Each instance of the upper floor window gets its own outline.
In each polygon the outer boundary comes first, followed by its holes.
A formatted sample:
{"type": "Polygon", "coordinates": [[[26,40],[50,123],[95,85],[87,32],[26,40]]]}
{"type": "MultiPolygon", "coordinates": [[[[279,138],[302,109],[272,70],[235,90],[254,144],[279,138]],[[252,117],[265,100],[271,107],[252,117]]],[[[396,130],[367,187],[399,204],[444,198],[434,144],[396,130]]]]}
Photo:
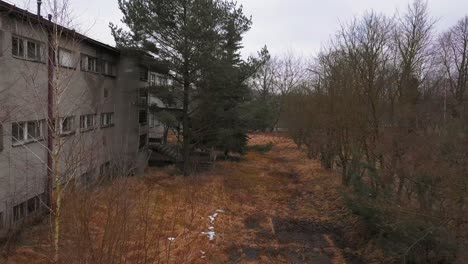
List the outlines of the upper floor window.
{"type": "Polygon", "coordinates": [[[98,62],[97,58],[82,54],[81,57],[81,70],[85,71],[94,72],[98,72],[98,62]]]}
{"type": "Polygon", "coordinates": [[[148,81],[148,69],[142,67],[140,68],[139,77],[142,82],[143,81],[148,81]]]}
{"type": "Polygon", "coordinates": [[[156,84],[156,79],[157,77],[155,73],[151,73],[150,76],[150,84],[151,86],[155,86],[156,84]]]}
{"type": "Polygon", "coordinates": [[[17,36],[12,36],[12,54],[14,57],[31,60],[34,61],[42,61],[43,59],[43,46],[41,42],[17,36]]]}
{"type": "Polygon", "coordinates": [[[75,68],[74,62],[73,59],[73,53],[72,51],[61,48],[59,48],[58,55],[58,57],[59,65],[63,67],[70,68],[75,68]]]}
{"type": "Polygon", "coordinates": [[[147,123],[147,111],[145,110],[140,110],[139,113],[139,124],[142,125],[146,125],[147,123]]]}
{"type": "Polygon", "coordinates": [[[66,117],[64,117],[60,119],[60,134],[64,135],[69,134],[71,134],[74,130],[74,117],[70,116],[66,117]]]}
{"type": "Polygon", "coordinates": [[[27,122],[18,122],[12,123],[12,142],[13,144],[17,144],[35,141],[43,138],[43,121],[29,121],[27,122]]]}
{"type": "Polygon", "coordinates": [[[114,63],[109,61],[103,61],[102,64],[102,73],[109,76],[115,76],[116,74],[116,68],[114,63]]]}
{"type": "Polygon", "coordinates": [[[102,113],[101,116],[101,127],[103,127],[110,126],[114,124],[113,121],[114,121],[113,119],[114,113],[102,113]]]}
{"type": "Polygon", "coordinates": [[[80,128],[82,131],[87,130],[94,128],[96,124],[95,119],[96,115],[92,114],[88,114],[90,115],[84,115],[80,116],[80,128]]]}

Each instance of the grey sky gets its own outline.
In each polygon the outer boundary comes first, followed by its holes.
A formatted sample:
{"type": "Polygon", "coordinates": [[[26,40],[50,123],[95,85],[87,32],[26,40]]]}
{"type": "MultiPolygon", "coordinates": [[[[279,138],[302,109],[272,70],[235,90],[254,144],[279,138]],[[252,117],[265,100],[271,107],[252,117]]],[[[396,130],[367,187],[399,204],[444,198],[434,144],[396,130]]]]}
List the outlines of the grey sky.
{"type": "MultiPolygon", "coordinates": [[[[244,5],[244,13],[253,17],[253,25],[251,30],[245,35],[243,55],[255,54],[265,43],[273,54],[279,54],[289,50],[308,55],[312,55],[319,51],[322,44],[326,43],[337,30],[341,22],[349,21],[353,16],[361,14],[370,9],[392,16],[396,10],[403,11],[411,0],[238,0],[238,3],[244,5]]],[[[69,0],[73,14],[77,19],[81,30],[87,35],[108,44],[114,44],[108,25],[109,22],[120,23],[121,14],[117,4],[117,0],[69,0]]],[[[432,16],[437,19],[436,30],[442,30],[454,24],[461,18],[468,13],[468,0],[429,0],[429,8],[432,16]]],[[[27,5],[34,6],[35,0],[8,0],[20,7],[27,5]]]]}

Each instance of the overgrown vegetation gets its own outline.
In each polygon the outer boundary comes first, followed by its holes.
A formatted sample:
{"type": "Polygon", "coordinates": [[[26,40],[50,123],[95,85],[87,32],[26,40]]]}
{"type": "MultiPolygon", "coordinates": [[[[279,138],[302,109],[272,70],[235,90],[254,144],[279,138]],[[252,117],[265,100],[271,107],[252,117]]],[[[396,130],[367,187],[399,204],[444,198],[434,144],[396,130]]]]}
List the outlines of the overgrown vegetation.
{"type": "Polygon", "coordinates": [[[434,20],[429,17],[427,5],[422,1],[416,1],[403,13],[391,18],[372,12],[343,25],[337,35],[309,68],[310,77],[287,95],[284,121],[296,143],[306,148],[310,158],[319,158],[324,168],[341,170],[343,185],[347,186],[346,198],[348,206],[365,220],[370,228],[369,245],[376,244],[386,250],[387,262],[410,263],[453,263],[457,257],[461,260],[468,236],[466,217],[468,213],[468,99],[466,91],[468,78],[468,17],[463,18],[455,25],[437,37],[433,33],[434,20]]]}
{"type": "MultiPolygon", "coordinates": [[[[60,263],[136,263],[242,263],[246,262],[267,263],[291,263],[301,258],[306,263],[344,263],[345,259],[356,258],[352,249],[344,250],[347,246],[347,238],[354,219],[345,209],[339,190],[339,180],[320,168],[319,164],[309,161],[302,151],[298,150],[289,139],[259,134],[251,135],[250,146],[274,146],[271,152],[261,154],[254,151],[247,153],[243,162],[217,162],[211,171],[188,177],[177,176],[173,167],[149,169],[143,178],[121,178],[87,189],[78,186],[68,188],[64,198],[60,247],[60,263]],[[211,231],[215,233],[212,241],[207,234],[211,231]]],[[[16,245],[0,255],[0,263],[53,263],[54,250],[50,232],[50,222],[46,219],[43,223],[22,233],[16,245]]]]}

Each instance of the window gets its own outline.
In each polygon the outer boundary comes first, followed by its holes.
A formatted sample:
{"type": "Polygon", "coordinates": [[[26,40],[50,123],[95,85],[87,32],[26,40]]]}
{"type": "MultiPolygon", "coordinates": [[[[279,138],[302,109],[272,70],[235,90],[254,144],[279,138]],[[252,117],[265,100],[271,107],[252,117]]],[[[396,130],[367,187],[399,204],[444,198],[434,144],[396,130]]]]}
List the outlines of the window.
{"type": "Polygon", "coordinates": [[[141,136],[140,134],[139,141],[139,149],[141,149],[145,147],[147,143],[147,134],[142,134],[141,136]]]}
{"type": "Polygon", "coordinates": [[[151,73],[150,76],[150,84],[151,86],[155,86],[156,84],[156,79],[157,77],[155,73],[151,73]]]}
{"type": "Polygon", "coordinates": [[[12,36],[12,55],[16,57],[35,61],[42,61],[43,55],[42,57],[43,51],[43,46],[40,42],[33,40],[24,38],[17,36],[12,36]]]}
{"type": "Polygon", "coordinates": [[[40,207],[40,200],[38,196],[35,196],[27,201],[28,214],[32,213],[39,209],[40,207]]]}
{"type": "Polygon", "coordinates": [[[65,67],[68,68],[75,68],[75,66],[73,60],[73,54],[71,51],[61,48],[59,48],[58,57],[59,62],[59,66],[65,67]]]}
{"type": "Polygon", "coordinates": [[[24,57],[24,40],[18,37],[14,36],[12,38],[12,54],[15,56],[20,57],[24,57]]]}
{"type": "Polygon", "coordinates": [[[111,62],[107,61],[103,61],[102,64],[102,73],[109,76],[115,76],[115,64],[111,62]]]}
{"type": "Polygon", "coordinates": [[[60,123],[60,134],[62,134],[63,135],[72,133],[74,128],[74,117],[70,116],[68,117],[61,118],[60,123]]]}
{"type": "Polygon", "coordinates": [[[145,110],[139,110],[139,124],[142,125],[146,125],[147,123],[147,111],[145,110]]]}
{"type": "Polygon", "coordinates": [[[113,117],[114,113],[102,113],[101,116],[101,127],[105,127],[113,125],[113,117]]]}
{"type": "Polygon", "coordinates": [[[92,114],[88,114],[90,115],[84,115],[80,116],[80,128],[82,131],[89,130],[95,127],[96,124],[95,119],[96,115],[92,114]]]}
{"type": "Polygon", "coordinates": [[[98,72],[98,62],[97,58],[82,54],[81,59],[81,70],[85,71],[94,72],[98,72]]]}
{"type": "Polygon", "coordinates": [[[4,216],[3,212],[0,212],[0,229],[1,231],[4,227],[4,216]]]}
{"type": "Polygon", "coordinates": [[[24,218],[25,214],[25,203],[21,203],[13,207],[13,219],[15,222],[20,220],[24,218]]]}
{"type": "Polygon", "coordinates": [[[20,122],[12,123],[12,140],[13,144],[23,143],[27,142],[31,142],[35,141],[40,140],[43,138],[43,121],[30,121],[26,122],[20,122]]]}
{"type": "Polygon", "coordinates": [[[107,88],[104,88],[103,93],[104,98],[107,98],[109,96],[109,92],[107,88]]]}
{"type": "Polygon", "coordinates": [[[148,79],[148,70],[145,68],[140,68],[140,80],[143,81],[147,81],[148,79]]]}

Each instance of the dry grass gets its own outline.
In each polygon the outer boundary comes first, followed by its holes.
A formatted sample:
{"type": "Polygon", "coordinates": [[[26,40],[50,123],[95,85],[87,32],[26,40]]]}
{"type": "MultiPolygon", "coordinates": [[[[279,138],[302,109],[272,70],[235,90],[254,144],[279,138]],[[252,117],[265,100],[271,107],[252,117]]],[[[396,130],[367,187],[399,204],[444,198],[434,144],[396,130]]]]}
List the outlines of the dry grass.
{"type": "MultiPolygon", "coordinates": [[[[317,162],[311,161],[288,139],[276,136],[256,134],[251,136],[250,145],[274,143],[273,149],[267,153],[250,152],[239,162],[217,162],[210,171],[189,177],[177,176],[173,168],[149,169],[144,178],[122,179],[95,190],[70,190],[66,197],[61,258],[64,263],[281,263],[299,262],[306,263],[346,263],[351,251],[345,248],[343,236],[350,234],[345,227],[355,220],[344,207],[339,188],[340,178],[322,170],[317,162]],[[211,241],[202,232],[209,232],[211,226],[216,235],[211,241]],[[212,224],[208,218],[218,210],[218,215],[212,224]]],[[[23,232],[16,247],[9,252],[5,263],[51,263],[50,222],[45,222],[23,232]]]]}

